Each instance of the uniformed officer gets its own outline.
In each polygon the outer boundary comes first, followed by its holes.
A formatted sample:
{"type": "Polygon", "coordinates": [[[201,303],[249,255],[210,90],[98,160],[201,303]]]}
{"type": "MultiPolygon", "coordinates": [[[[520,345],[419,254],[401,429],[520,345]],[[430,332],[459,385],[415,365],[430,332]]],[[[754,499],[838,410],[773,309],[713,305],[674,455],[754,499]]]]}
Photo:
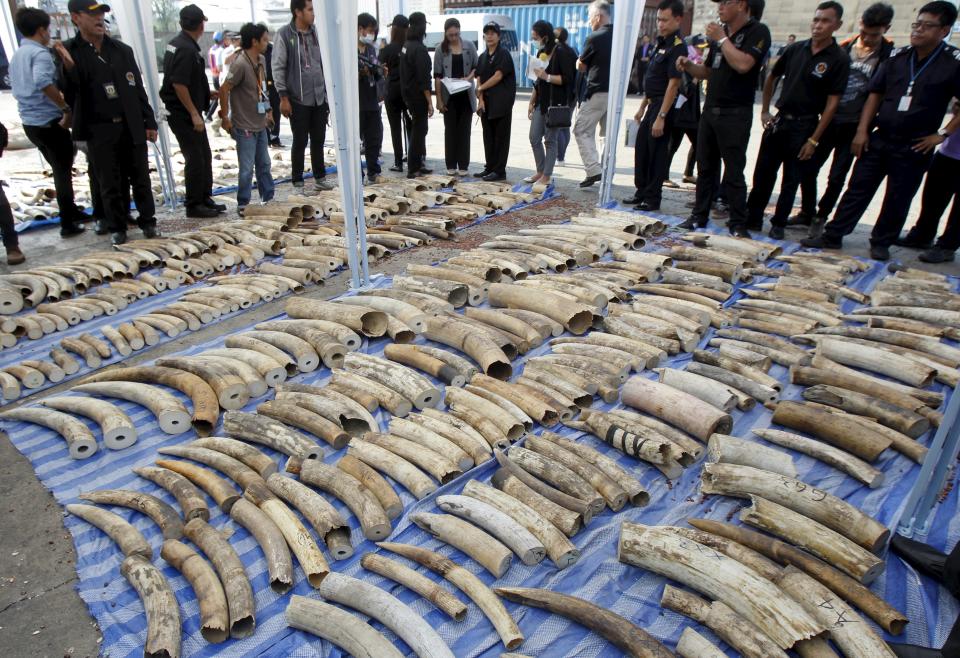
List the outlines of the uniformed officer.
{"type": "Polygon", "coordinates": [[[775,239],[783,239],[804,167],[812,167],[812,159],[821,138],[835,115],[842,94],[846,87],[850,64],[849,56],[835,41],[833,34],[842,24],[842,5],[831,0],[818,5],[811,27],[812,38],[789,45],[778,59],[764,85],[761,121],[765,128],[753,177],[753,184],[748,200],[748,230],[762,230],[764,211],[770,199],[781,165],[783,169],[781,188],[769,235],[775,239]],[[779,112],[775,118],[770,113],[770,105],[776,86],[782,77],[783,85],[777,105],[779,112]]]}
{"type": "Polygon", "coordinates": [[[403,100],[408,109],[411,119],[411,131],[408,158],[408,178],[429,174],[433,171],[426,167],[426,137],[428,130],[428,119],[434,115],[434,109],[431,93],[431,75],[432,67],[429,53],[423,43],[426,30],[426,17],[421,11],[410,14],[406,41],[399,57],[400,85],[403,100]]]}
{"type": "Polygon", "coordinates": [[[910,46],[897,51],[880,68],[871,82],[870,95],[864,107],[852,149],[858,158],[849,185],[832,220],[825,227],[822,236],[801,240],[802,246],[841,249],[843,237],[853,231],[883,180],[887,177],[887,186],[881,211],[871,235],[871,257],[878,260],[889,260],[889,247],[898,238],[913,199],[931,162],[934,150],[960,127],[960,116],[955,116],[945,128],[940,128],[952,97],[960,97],[960,50],[944,42],[957,18],[957,8],[943,0],[924,4],[911,28],[910,46]]]}
{"type": "Polygon", "coordinates": [[[696,64],[686,57],[679,57],[677,67],[696,78],[709,80],[698,136],[697,158],[699,169],[696,193],[696,204],[690,218],[679,227],[687,229],[706,226],[710,208],[716,198],[721,182],[719,174],[721,162],[723,166],[722,186],[728,198],[730,215],[728,227],[732,234],[748,238],[746,207],[746,185],[744,174],[757,83],[761,67],[770,46],[770,32],[766,25],[759,22],[765,6],[764,0],[715,0],[718,4],[718,13],[721,23],[712,22],[706,26],[705,33],[712,42],[703,66],[696,64]]]}
{"type": "Polygon", "coordinates": [[[180,10],[180,24],[182,31],[167,44],[163,63],[164,77],[160,95],[169,113],[168,123],[177,140],[185,162],[186,216],[196,218],[211,218],[226,210],[226,206],[214,202],[212,198],[212,157],[204,122],[201,112],[210,105],[211,94],[206,75],[203,56],[198,42],[204,31],[207,18],[198,6],[190,4],[180,10]]]}
{"type": "Polygon", "coordinates": [[[113,244],[122,244],[127,241],[126,220],[128,208],[124,207],[121,170],[129,174],[139,215],[138,224],[146,238],[160,236],[156,226],[154,198],[149,173],[146,142],[157,140],[157,121],[149,102],[132,49],[107,35],[104,17],[110,6],[88,0],[69,0],[68,9],[80,34],[64,44],[64,50],[60,53],[65,72],[65,94],[73,110],[74,140],[86,141],[95,168],[113,244]]]}
{"type": "Polygon", "coordinates": [[[635,148],[635,168],[634,179],[636,191],[633,197],[623,201],[629,205],[637,205],[640,210],[655,211],[660,209],[663,183],[668,176],[673,118],[683,74],[676,66],[677,59],[687,55],[687,47],[680,32],[680,27],[684,13],[683,1],[678,0],[662,0],[658,6],[657,17],[658,41],[649,56],[643,83],[645,99],[635,118],[640,123],[635,148]]]}

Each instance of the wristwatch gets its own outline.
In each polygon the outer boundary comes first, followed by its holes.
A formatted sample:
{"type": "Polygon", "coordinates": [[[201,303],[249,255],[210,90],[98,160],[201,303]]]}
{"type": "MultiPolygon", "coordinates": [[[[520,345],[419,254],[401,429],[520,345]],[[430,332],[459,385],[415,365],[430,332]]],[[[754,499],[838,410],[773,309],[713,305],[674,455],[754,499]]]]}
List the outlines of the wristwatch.
{"type": "Polygon", "coordinates": [[[659,118],[664,119],[667,117],[667,113],[663,112],[659,112],[658,115],[659,118]]]}
{"type": "Polygon", "coordinates": [[[729,37],[725,36],[724,37],[717,41],[717,45],[722,48],[722,45],[727,41],[729,37]]]}
{"type": "Polygon", "coordinates": [[[937,134],[945,138],[950,137],[950,133],[947,132],[946,128],[940,128],[937,132],[937,134]]]}

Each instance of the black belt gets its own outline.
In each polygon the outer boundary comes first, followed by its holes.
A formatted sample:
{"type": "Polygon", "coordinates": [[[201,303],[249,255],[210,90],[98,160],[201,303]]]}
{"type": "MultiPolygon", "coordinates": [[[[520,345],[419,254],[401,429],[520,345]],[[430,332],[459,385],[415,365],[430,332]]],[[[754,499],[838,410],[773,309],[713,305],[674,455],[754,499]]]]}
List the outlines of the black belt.
{"type": "Polygon", "coordinates": [[[782,120],[803,122],[810,121],[819,121],[820,116],[816,114],[806,115],[796,115],[788,113],[781,112],[776,116],[782,120]]]}
{"type": "Polygon", "coordinates": [[[753,110],[752,106],[737,106],[733,107],[715,107],[705,108],[705,111],[709,112],[715,115],[726,113],[752,114],[753,110]]]}

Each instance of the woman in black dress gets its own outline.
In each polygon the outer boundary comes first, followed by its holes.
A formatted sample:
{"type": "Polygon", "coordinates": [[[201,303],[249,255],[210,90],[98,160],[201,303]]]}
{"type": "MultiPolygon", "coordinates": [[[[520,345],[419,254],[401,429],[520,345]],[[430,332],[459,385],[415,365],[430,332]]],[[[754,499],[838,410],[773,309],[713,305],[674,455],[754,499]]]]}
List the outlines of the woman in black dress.
{"type": "Polygon", "coordinates": [[[483,171],[477,175],[487,181],[498,181],[505,180],[512,121],[512,110],[516,96],[515,71],[513,61],[508,51],[500,45],[500,25],[491,21],[484,26],[483,33],[486,47],[481,54],[477,68],[477,76],[480,83],[477,89],[478,101],[478,113],[481,118],[486,163],[483,171]]]}

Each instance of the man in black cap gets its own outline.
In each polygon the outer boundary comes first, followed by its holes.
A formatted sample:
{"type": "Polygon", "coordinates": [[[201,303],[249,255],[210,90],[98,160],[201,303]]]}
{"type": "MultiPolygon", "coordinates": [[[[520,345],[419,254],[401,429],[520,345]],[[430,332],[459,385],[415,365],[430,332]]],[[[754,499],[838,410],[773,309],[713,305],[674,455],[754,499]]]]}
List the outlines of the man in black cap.
{"type": "Polygon", "coordinates": [[[198,42],[203,33],[207,19],[200,7],[190,4],[180,10],[180,23],[182,31],[170,41],[166,48],[163,64],[164,77],[160,95],[169,113],[168,123],[177,140],[185,161],[186,215],[193,218],[211,218],[226,210],[226,206],[215,203],[212,198],[212,157],[204,122],[201,112],[210,105],[211,93],[207,81],[203,56],[198,42]]]}
{"type": "Polygon", "coordinates": [[[128,207],[124,207],[121,172],[125,170],[129,174],[139,215],[138,224],[146,238],[152,238],[160,235],[156,225],[154,200],[149,171],[146,142],[157,140],[157,121],[149,102],[132,49],[127,45],[108,36],[104,16],[110,6],[89,0],[69,0],[68,9],[80,34],[66,42],[60,54],[65,73],[65,95],[73,110],[74,139],[86,141],[95,168],[113,244],[118,245],[127,242],[126,221],[128,207]]]}
{"type": "Polygon", "coordinates": [[[731,234],[742,237],[750,237],[747,227],[746,184],[744,173],[757,84],[762,64],[770,47],[770,32],[766,25],[759,22],[765,6],[764,0],[714,0],[718,5],[719,22],[710,22],[704,31],[710,42],[709,53],[701,66],[684,57],[679,57],[677,67],[694,77],[708,80],[707,92],[698,134],[697,158],[699,170],[695,206],[691,217],[679,227],[690,229],[707,226],[710,207],[716,199],[721,182],[719,175],[721,162],[723,166],[722,186],[728,196],[730,215],[728,227],[731,234]]]}

